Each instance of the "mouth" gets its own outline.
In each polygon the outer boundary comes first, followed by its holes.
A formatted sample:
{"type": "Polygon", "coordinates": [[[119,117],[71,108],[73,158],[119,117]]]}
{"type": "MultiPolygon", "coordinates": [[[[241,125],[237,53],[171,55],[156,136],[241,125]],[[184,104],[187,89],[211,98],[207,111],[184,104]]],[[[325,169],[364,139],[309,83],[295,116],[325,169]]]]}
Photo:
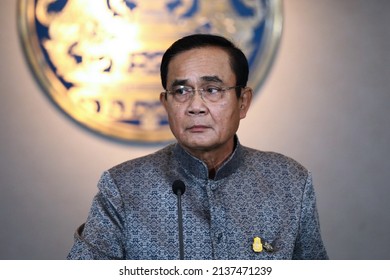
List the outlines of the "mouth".
{"type": "Polygon", "coordinates": [[[203,125],[194,125],[186,129],[189,131],[193,133],[200,133],[205,131],[209,129],[210,127],[203,125]]]}

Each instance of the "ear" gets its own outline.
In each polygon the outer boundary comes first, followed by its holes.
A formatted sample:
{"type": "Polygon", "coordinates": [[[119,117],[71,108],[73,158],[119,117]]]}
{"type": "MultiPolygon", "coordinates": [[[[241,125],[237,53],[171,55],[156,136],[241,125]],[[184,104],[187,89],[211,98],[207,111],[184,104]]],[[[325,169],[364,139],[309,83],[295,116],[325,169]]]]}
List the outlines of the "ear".
{"type": "Polygon", "coordinates": [[[160,93],[160,103],[162,104],[166,111],[167,111],[167,107],[165,106],[167,106],[167,102],[166,95],[165,93],[160,93]]]}
{"type": "Polygon", "coordinates": [[[241,95],[239,99],[240,119],[241,119],[245,118],[250,106],[252,100],[253,92],[252,88],[248,87],[245,87],[242,91],[241,95]]]}

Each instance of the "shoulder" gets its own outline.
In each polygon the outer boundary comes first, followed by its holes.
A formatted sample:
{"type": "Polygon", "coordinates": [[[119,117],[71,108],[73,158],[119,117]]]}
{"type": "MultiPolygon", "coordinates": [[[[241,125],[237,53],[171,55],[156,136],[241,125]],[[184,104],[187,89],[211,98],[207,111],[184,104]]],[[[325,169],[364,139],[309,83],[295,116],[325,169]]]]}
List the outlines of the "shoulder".
{"type": "Polygon", "coordinates": [[[263,151],[243,146],[242,147],[243,153],[246,158],[250,160],[259,161],[266,163],[278,164],[283,165],[296,166],[301,168],[305,168],[303,165],[296,160],[286,155],[277,152],[269,151],[263,151]]]}
{"type": "Polygon", "coordinates": [[[309,172],[303,165],[296,160],[290,157],[280,153],[271,151],[262,151],[247,147],[243,146],[242,148],[244,157],[245,164],[254,168],[259,169],[272,171],[272,173],[294,174],[298,174],[307,177],[309,172]]]}
{"type": "Polygon", "coordinates": [[[159,169],[163,168],[168,165],[169,161],[170,161],[174,144],[171,144],[153,153],[137,158],[129,160],[112,167],[105,172],[109,173],[113,178],[129,175],[133,175],[136,174],[140,175],[144,175],[151,172],[155,169],[159,169]]]}

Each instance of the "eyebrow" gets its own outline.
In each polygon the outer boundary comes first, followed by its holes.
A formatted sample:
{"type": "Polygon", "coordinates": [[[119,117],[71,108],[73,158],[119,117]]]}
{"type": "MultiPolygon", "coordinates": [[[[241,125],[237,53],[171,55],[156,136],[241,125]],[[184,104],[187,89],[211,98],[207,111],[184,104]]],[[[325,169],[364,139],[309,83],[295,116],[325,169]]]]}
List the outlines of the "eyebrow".
{"type": "Polygon", "coordinates": [[[201,80],[209,82],[216,82],[221,83],[223,82],[222,79],[221,80],[218,76],[214,75],[216,76],[203,76],[202,75],[201,80]]]}
{"type": "Polygon", "coordinates": [[[181,80],[174,80],[172,84],[171,85],[172,87],[180,85],[185,85],[187,83],[188,79],[183,79],[181,80]]]}
{"type": "MultiPolygon", "coordinates": [[[[201,79],[203,81],[210,82],[214,82],[223,83],[222,78],[221,80],[218,76],[214,75],[215,76],[202,76],[201,79]]],[[[180,85],[186,85],[188,83],[188,79],[177,79],[176,81],[175,79],[171,85],[172,87],[180,85]]]]}

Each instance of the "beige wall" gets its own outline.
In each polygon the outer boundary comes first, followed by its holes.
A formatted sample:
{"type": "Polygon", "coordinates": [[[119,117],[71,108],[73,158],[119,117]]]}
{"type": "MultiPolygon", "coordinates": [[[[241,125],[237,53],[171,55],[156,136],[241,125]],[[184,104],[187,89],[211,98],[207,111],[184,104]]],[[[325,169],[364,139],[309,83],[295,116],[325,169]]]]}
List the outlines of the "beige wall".
{"type": "MultiPolygon", "coordinates": [[[[240,127],[239,136],[242,143],[258,149],[278,151],[295,158],[311,170],[315,179],[323,236],[331,258],[338,259],[390,259],[390,186],[390,150],[388,146],[390,142],[390,33],[390,0],[285,0],[285,27],[281,47],[269,78],[254,101],[250,113],[240,127]]],[[[74,123],[54,107],[35,82],[25,62],[17,37],[15,0],[0,1],[0,62],[0,259],[63,259],[71,246],[74,229],[85,220],[92,198],[96,191],[96,183],[102,171],[122,161],[150,153],[160,146],[125,145],[97,137],[74,123]]]]}

